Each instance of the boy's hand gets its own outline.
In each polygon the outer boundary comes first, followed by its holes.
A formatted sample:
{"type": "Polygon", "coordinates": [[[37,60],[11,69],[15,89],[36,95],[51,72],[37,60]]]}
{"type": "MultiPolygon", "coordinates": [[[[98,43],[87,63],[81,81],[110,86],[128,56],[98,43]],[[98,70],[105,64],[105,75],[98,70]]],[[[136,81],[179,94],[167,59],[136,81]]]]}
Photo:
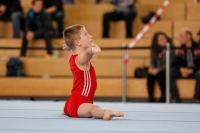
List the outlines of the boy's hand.
{"type": "Polygon", "coordinates": [[[63,44],[63,50],[70,50],[70,48],[65,44],[63,44]]]}
{"type": "Polygon", "coordinates": [[[89,60],[90,61],[93,55],[101,51],[101,49],[95,44],[93,43],[89,46],[91,47],[89,47],[85,50],[79,54],[78,55],[75,61],[76,61],[76,63],[79,67],[83,68],[84,71],[85,66],[86,62],[87,64],[89,60]]]}
{"type": "Polygon", "coordinates": [[[91,45],[92,49],[92,53],[95,54],[99,52],[101,52],[100,46],[99,48],[96,44],[92,43],[92,47],[91,45]]]}

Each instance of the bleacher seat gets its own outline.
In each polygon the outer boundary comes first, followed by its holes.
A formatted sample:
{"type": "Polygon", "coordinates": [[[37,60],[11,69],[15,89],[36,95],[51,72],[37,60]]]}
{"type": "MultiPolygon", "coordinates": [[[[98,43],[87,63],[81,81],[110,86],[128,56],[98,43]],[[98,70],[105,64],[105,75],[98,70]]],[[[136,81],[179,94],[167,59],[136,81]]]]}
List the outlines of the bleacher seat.
{"type": "MultiPolygon", "coordinates": [[[[163,0],[136,0],[137,5],[138,4],[142,4],[140,5],[145,4],[151,5],[156,4],[161,5],[163,2],[163,0]]],[[[180,3],[178,4],[183,3],[187,4],[185,3],[191,3],[194,1],[192,0],[170,0],[170,4],[175,4],[180,3]]]]}
{"type": "Polygon", "coordinates": [[[187,6],[187,10],[186,14],[187,20],[192,21],[199,21],[200,19],[199,13],[200,11],[200,4],[199,3],[197,4],[190,3],[190,5],[188,2],[187,6]]]}
{"type": "MultiPolygon", "coordinates": [[[[170,37],[173,37],[172,32],[172,21],[159,21],[155,22],[143,36],[142,38],[145,39],[143,38],[147,39],[145,38],[149,39],[153,39],[152,38],[155,32],[161,31],[165,33],[170,37]]],[[[134,24],[134,33],[135,37],[143,28],[144,26],[145,25],[140,22],[136,21],[134,24]]]]}
{"type": "MultiPolygon", "coordinates": [[[[55,97],[68,96],[71,94],[72,85],[73,83],[73,79],[71,78],[0,78],[0,85],[1,83],[0,92],[0,96],[24,96],[28,97],[39,96],[51,96],[55,97]]],[[[121,88],[121,79],[117,78],[105,78],[103,79],[98,79],[98,85],[97,90],[95,93],[95,97],[121,97],[122,93],[121,88]]]]}
{"type": "MultiPolygon", "coordinates": [[[[55,97],[64,96],[69,96],[71,92],[71,89],[73,81],[72,78],[0,78],[0,85],[1,83],[0,92],[0,96],[24,96],[28,97],[39,96],[51,96],[55,97]]],[[[97,90],[95,94],[95,97],[122,97],[122,83],[120,78],[98,78],[97,81],[98,81],[98,85],[97,90]]],[[[139,79],[133,78],[135,79],[127,79],[127,98],[148,98],[148,95],[146,87],[146,79],[139,79]]],[[[180,95],[180,98],[192,98],[194,94],[194,90],[195,82],[194,80],[188,80],[182,79],[177,81],[177,84],[180,95]]],[[[160,91],[158,87],[158,84],[156,84],[154,96],[155,95],[156,99],[160,97],[160,91]]]]}
{"type": "MultiPolygon", "coordinates": [[[[146,87],[147,87],[147,83],[146,79],[139,79],[133,78],[135,79],[127,79],[127,97],[131,98],[135,98],[148,97],[148,93],[146,87]]],[[[180,79],[176,81],[180,97],[181,98],[189,99],[193,98],[194,93],[195,81],[195,80],[184,79],[180,79]]],[[[155,87],[155,91],[154,96],[157,98],[161,97],[160,96],[160,90],[158,84],[158,82],[155,87]]]]}
{"type": "MultiPolygon", "coordinates": [[[[166,7],[161,15],[161,20],[171,20],[169,21],[178,20],[185,20],[186,10],[185,5],[184,3],[181,3],[177,4],[170,4],[166,7]]],[[[136,6],[138,10],[138,15],[136,19],[140,21],[142,16],[146,16],[150,11],[154,11],[155,12],[159,9],[161,5],[157,4],[151,4],[153,5],[145,4],[137,4],[136,6]]]]}
{"type": "Polygon", "coordinates": [[[13,36],[12,23],[10,21],[4,22],[5,21],[0,21],[0,27],[1,31],[0,34],[0,39],[3,38],[12,38],[13,36]]]}
{"type": "MultiPolygon", "coordinates": [[[[74,3],[77,4],[96,4],[96,0],[75,0],[74,3]]],[[[101,0],[100,3],[100,4],[104,3],[108,3],[108,0],[101,0]]]]}

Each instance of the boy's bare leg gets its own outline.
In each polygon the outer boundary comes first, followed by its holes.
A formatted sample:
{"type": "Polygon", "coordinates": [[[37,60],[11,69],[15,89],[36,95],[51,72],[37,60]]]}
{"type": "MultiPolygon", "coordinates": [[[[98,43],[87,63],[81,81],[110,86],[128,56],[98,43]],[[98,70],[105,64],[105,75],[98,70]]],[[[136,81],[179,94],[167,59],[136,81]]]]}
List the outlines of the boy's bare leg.
{"type": "Polygon", "coordinates": [[[123,117],[124,115],[124,114],[118,111],[108,110],[102,109],[98,106],[88,103],[84,103],[81,105],[80,106],[78,110],[78,113],[79,117],[90,117],[99,118],[103,118],[105,120],[109,120],[113,117],[123,117]]]}
{"type": "Polygon", "coordinates": [[[63,108],[62,115],[65,115],[64,109],[63,108]]]}
{"type": "Polygon", "coordinates": [[[66,115],[64,111],[64,107],[66,106],[64,106],[62,111],[62,115],[66,115]]]}

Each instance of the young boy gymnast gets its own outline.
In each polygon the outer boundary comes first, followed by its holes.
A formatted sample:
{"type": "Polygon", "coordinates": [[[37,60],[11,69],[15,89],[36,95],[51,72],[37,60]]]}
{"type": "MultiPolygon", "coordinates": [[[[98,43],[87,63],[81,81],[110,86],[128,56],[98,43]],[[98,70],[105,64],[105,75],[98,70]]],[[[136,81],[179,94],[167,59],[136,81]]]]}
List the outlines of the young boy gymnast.
{"type": "Polygon", "coordinates": [[[93,104],[93,99],[94,95],[97,85],[95,70],[90,61],[93,55],[101,51],[101,50],[96,44],[92,43],[92,36],[88,34],[84,26],[82,25],[77,24],[69,27],[64,30],[63,35],[63,36],[65,43],[63,46],[64,51],[65,50],[71,50],[72,54],[69,60],[70,68],[72,72],[74,80],[70,98],[66,101],[62,114],[71,117],[90,118],[88,117],[100,118],[105,120],[109,120],[113,117],[123,117],[124,115],[123,113],[118,111],[112,110],[101,109],[99,106],[93,104]]]}

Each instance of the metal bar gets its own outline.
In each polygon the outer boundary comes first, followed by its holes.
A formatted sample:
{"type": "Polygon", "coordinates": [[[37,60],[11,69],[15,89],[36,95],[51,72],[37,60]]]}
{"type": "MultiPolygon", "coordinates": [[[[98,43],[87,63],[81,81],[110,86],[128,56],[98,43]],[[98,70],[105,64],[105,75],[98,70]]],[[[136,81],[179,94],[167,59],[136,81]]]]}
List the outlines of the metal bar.
{"type": "Polygon", "coordinates": [[[126,56],[127,53],[126,52],[126,44],[124,43],[122,43],[122,102],[126,102],[126,64],[125,63],[127,54],[126,56]]]}
{"type": "Polygon", "coordinates": [[[166,103],[170,103],[170,45],[168,42],[166,45],[166,103]]]}

